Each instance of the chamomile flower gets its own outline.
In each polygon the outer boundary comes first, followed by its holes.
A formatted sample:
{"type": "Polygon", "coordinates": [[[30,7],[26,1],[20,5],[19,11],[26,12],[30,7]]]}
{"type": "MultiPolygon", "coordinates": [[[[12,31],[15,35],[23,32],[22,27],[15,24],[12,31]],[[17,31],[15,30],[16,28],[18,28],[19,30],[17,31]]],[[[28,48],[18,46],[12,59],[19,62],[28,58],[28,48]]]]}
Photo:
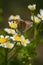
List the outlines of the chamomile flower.
{"type": "Polygon", "coordinates": [[[8,40],[9,38],[9,36],[5,36],[5,38],[2,34],[0,37],[0,42],[1,44],[5,44],[8,40]]]}
{"type": "MultiPolygon", "coordinates": [[[[36,16],[34,16],[34,21],[36,24],[40,23],[41,20],[36,16]]],[[[33,16],[31,16],[31,20],[33,21],[33,16]]]]}
{"type": "Polygon", "coordinates": [[[15,46],[13,45],[15,44],[8,42],[4,45],[3,46],[4,48],[8,48],[11,49],[15,46]]]}
{"type": "Polygon", "coordinates": [[[15,15],[17,16],[14,16],[14,20],[20,20],[21,19],[19,15],[15,15]]]}
{"type": "Polygon", "coordinates": [[[8,20],[10,21],[11,20],[20,20],[21,19],[19,15],[14,15],[16,16],[12,15],[11,15],[8,20]]]}
{"type": "Polygon", "coordinates": [[[40,14],[36,15],[43,20],[43,9],[40,9],[40,14]]]}
{"type": "Polygon", "coordinates": [[[18,35],[16,33],[13,37],[9,37],[14,41],[21,41],[21,37],[18,35]]]}
{"type": "Polygon", "coordinates": [[[8,28],[3,29],[9,34],[15,34],[16,33],[15,30],[8,28]]]}
{"type": "Polygon", "coordinates": [[[8,22],[10,27],[13,28],[17,29],[15,28],[17,28],[17,24],[15,20],[13,23],[13,20],[12,22],[8,22]]]}
{"type": "Polygon", "coordinates": [[[36,8],[36,4],[32,4],[34,5],[28,5],[28,9],[31,11],[34,11],[36,8]]]}
{"type": "Polygon", "coordinates": [[[25,39],[25,38],[22,34],[21,39],[21,43],[24,47],[25,46],[30,43],[29,39],[25,39]]]}

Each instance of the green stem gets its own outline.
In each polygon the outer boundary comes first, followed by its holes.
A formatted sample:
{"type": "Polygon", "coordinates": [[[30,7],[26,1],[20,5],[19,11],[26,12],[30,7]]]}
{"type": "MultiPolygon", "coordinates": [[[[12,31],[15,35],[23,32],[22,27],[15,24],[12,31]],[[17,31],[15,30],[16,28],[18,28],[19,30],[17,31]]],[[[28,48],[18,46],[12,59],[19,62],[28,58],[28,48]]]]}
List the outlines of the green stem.
{"type": "Polygon", "coordinates": [[[32,13],[33,17],[33,26],[34,36],[34,40],[36,40],[37,32],[37,26],[35,22],[34,13],[32,13]]]}
{"type": "Polygon", "coordinates": [[[34,26],[34,40],[36,40],[37,32],[36,26],[34,26]]]}
{"type": "Polygon", "coordinates": [[[5,52],[5,65],[7,65],[8,61],[7,62],[8,50],[6,47],[5,52]]]}

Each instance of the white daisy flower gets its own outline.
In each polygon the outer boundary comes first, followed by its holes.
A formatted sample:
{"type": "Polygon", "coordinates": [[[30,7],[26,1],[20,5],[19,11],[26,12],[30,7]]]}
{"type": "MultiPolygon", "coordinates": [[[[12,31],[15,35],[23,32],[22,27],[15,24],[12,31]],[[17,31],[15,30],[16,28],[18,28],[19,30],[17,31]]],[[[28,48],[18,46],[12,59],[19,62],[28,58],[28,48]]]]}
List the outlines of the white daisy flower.
{"type": "Polygon", "coordinates": [[[25,38],[22,34],[21,39],[21,43],[24,47],[25,46],[30,43],[29,39],[25,39],[25,38]]]}
{"type": "Polygon", "coordinates": [[[15,30],[8,28],[3,29],[9,34],[15,34],[16,33],[15,30]]]}
{"type": "Polygon", "coordinates": [[[43,9],[40,9],[40,14],[36,15],[43,20],[43,9]]]}
{"type": "Polygon", "coordinates": [[[21,20],[21,19],[19,15],[15,15],[17,16],[14,16],[14,20],[21,20]]]}
{"type": "Polygon", "coordinates": [[[9,42],[7,42],[2,46],[5,48],[7,48],[12,49],[14,46],[14,44],[9,42]]]}
{"type": "Polygon", "coordinates": [[[15,28],[17,28],[17,24],[15,20],[13,23],[13,20],[12,22],[8,22],[10,27],[13,28],[17,29],[15,28]]]}
{"type": "Polygon", "coordinates": [[[16,32],[15,36],[14,34],[13,37],[9,37],[14,41],[20,41],[21,39],[20,34],[19,36],[16,32]]]}
{"type": "Polygon", "coordinates": [[[7,42],[9,38],[9,36],[5,36],[5,37],[2,35],[0,35],[0,43],[3,44],[7,42]]]}
{"type": "Polygon", "coordinates": [[[21,19],[19,15],[13,16],[15,15],[11,15],[8,20],[10,21],[11,20],[20,20],[21,19]]]}
{"type": "MultiPolygon", "coordinates": [[[[41,20],[36,16],[34,16],[34,21],[36,24],[40,23],[41,20]]],[[[33,21],[33,16],[31,16],[31,20],[33,21]]]]}
{"type": "Polygon", "coordinates": [[[34,5],[28,5],[29,10],[34,11],[36,8],[36,4],[32,4],[34,5]]]}

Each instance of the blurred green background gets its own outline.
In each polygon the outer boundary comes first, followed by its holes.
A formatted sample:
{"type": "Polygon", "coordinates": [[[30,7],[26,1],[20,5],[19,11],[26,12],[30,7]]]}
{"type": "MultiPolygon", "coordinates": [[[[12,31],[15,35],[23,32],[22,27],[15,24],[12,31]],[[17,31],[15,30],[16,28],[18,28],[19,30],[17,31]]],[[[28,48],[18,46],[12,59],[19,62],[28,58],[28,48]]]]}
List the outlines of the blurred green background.
{"type": "MultiPolygon", "coordinates": [[[[36,14],[37,13],[38,13],[40,9],[43,9],[43,0],[0,0],[0,31],[5,27],[9,26],[8,25],[8,17],[13,14],[14,15],[20,15],[22,19],[26,20],[30,20],[30,13],[27,6],[30,4],[34,4],[34,2],[37,6],[36,14]]],[[[36,58],[35,60],[34,58],[34,63],[32,64],[37,65],[43,65],[43,44],[39,45],[41,44],[39,44],[36,50],[37,54],[38,54],[36,58]]],[[[2,33],[2,32],[1,31],[1,33],[2,33]]]]}

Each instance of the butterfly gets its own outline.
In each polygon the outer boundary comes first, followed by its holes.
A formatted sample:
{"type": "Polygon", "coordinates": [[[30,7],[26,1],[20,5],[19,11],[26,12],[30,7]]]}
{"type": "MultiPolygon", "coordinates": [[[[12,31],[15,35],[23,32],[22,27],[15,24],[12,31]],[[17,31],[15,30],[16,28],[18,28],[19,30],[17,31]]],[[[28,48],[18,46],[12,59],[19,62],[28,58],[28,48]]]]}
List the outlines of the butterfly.
{"type": "Polygon", "coordinates": [[[18,22],[18,29],[19,27],[20,31],[23,31],[21,32],[28,30],[31,26],[32,28],[33,23],[29,21],[20,20],[16,21],[18,22]]]}
{"type": "Polygon", "coordinates": [[[33,23],[29,21],[25,21],[21,19],[22,20],[15,20],[13,19],[8,21],[11,21],[9,22],[14,21],[12,22],[16,21],[18,25],[18,29],[22,32],[23,32],[30,28],[31,26],[32,28],[33,23]]]}

